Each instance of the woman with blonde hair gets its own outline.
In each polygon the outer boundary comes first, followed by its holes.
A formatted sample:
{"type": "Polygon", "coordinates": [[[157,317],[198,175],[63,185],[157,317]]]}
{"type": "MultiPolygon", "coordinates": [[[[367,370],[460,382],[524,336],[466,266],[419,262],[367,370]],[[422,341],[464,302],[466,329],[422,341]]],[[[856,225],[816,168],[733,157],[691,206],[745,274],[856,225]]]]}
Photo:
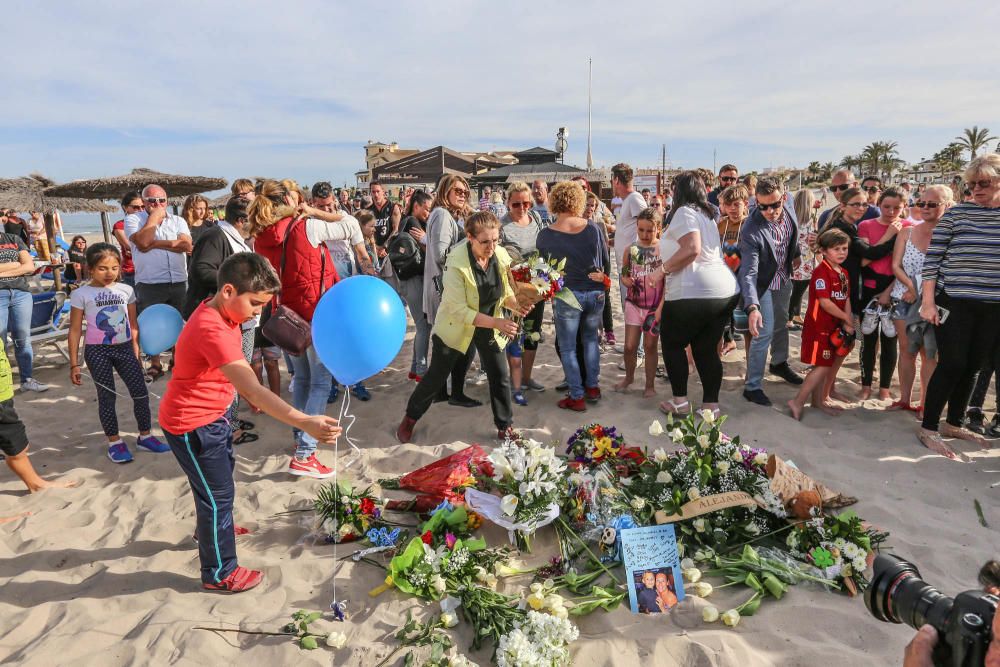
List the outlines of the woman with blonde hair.
{"type": "Polygon", "coordinates": [[[215,225],[214,215],[209,206],[209,201],[203,196],[198,194],[194,194],[187,197],[183,203],[182,212],[182,216],[186,221],[190,230],[193,243],[197,243],[202,234],[215,225]]]}
{"type": "MultiPolygon", "coordinates": [[[[469,203],[471,189],[465,178],[456,174],[446,174],[439,180],[434,195],[433,208],[426,224],[423,296],[423,308],[429,324],[433,326],[443,293],[443,274],[449,251],[464,239],[463,230],[465,222],[474,212],[469,203]]],[[[476,407],[482,403],[464,395],[464,381],[475,351],[475,346],[468,346],[466,357],[458,360],[451,374],[451,397],[443,386],[436,400],[448,400],[450,404],[462,407],[476,407]]]]}
{"type": "MultiPolygon", "coordinates": [[[[283,182],[269,180],[263,182],[258,194],[249,205],[248,214],[249,233],[255,238],[255,251],[265,257],[275,269],[281,281],[280,305],[292,310],[306,321],[310,321],[321,297],[339,279],[326,241],[352,240],[353,233],[361,234],[356,218],[337,212],[323,212],[298,201],[297,190],[288,188],[283,182]]],[[[310,345],[302,355],[290,357],[294,375],[293,406],[309,415],[324,415],[332,384],[332,376],[319,359],[314,346],[310,345]]],[[[334,470],[319,462],[315,455],[318,440],[307,433],[293,429],[295,451],[288,468],[291,475],[325,478],[334,475],[334,470]]]]}
{"type": "Polygon", "coordinates": [[[788,327],[793,330],[801,329],[803,322],[801,315],[802,300],[807,292],[813,270],[816,266],[816,256],[812,249],[817,229],[818,209],[816,205],[817,201],[812,189],[806,188],[798,191],[794,198],[794,206],[799,232],[799,247],[801,254],[801,264],[793,271],[792,280],[793,285],[788,314],[788,327]]]}
{"type": "Polygon", "coordinates": [[[935,332],[938,349],[938,365],[928,384],[922,426],[918,434],[920,441],[929,448],[952,458],[956,456],[941,440],[941,436],[965,439],[986,447],[986,438],[963,427],[965,412],[977,373],[987,362],[1000,336],[1000,283],[996,278],[1000,273],[1000,255],[996,250],[1000,245],[1000,154],[992,153],[971,160],[963,176],[973,199],[950,208],[935,228],[926,255],[922,271],[921,317],[936,326],[935,332]],[[940,418],[946,403],[948,407],[946,423],[938,430],[940,418]]]}
{"type": "MultiPolygon", "coordinates": [[[[430,407],[456,366],[466,358],[470,349],[477,350],[488,379],[491,404],[498,441],[514,437],[511,385],[504,350],[509,339],[518,334],[519,325],[505,314],[505,308],[522,316],[527,312],[517,304],[510,271],[511,257],[500,244],[500,222],[490,211],[480,211],[469,216],[465,225],[465,240],[457,244],[447,258],[442,299],[432,333],[432,353],[430,365],[408,400],[405,414],[396,431],[396,437],[402,443],[412,442],[414,426],[430,407]]],[[[449,188],[438,188],[447,193],[449,188]]]]}
{"type": "Polygon", "coordinates": [[[565,261],[564,284],[574,297],[576,305],[559,298],[553,301],[557,338],[562,365],[569,388],[569,395],[557,403],[560,408],[581,412],[586,410],[586,401],[596,402],[601,399],[599,334],[609,278],[603,268],[609,264],[609,249],[599,228],[582,216],[586,206],[586,193],[579,183],[568,181],[556,184],[549,195],[548,206],[556,221],[538,235],[537,248],[542,257],[560,262],[565,261]],[[585,378],[575,352],[578,332],[583,338],[585,378]]]}

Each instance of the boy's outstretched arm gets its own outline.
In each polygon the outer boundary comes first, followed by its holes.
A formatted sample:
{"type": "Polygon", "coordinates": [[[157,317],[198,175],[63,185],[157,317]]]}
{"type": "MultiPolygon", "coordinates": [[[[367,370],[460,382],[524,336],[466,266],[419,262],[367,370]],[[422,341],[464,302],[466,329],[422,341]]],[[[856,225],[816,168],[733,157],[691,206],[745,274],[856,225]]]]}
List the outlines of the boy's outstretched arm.
{"type": "Polygon", "coordinates": [[[291,426],[301,429],[321,442],[330,444],[336,441],[342,431],[336,419],[324,415],[310,416],[297,410],[259,383],[251,366],[243,359],[223,365],[220,369],[226,377],[234,386],[239,394],[267,414],[291,426]]]}

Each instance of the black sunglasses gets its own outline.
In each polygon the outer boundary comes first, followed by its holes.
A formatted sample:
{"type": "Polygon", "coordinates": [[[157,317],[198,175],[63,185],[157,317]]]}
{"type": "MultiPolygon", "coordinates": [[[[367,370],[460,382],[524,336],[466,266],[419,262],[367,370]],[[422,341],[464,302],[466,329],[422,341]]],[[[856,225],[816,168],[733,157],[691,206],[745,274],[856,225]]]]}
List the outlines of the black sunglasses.
{"type": "Polygon", "coordinates": [[[861,188],[865,191],[869,193],[878,192],[881,190],[880,186],[868,186],[861,188]]]}
{"type": "Polygon", "coordinates": [[[967,186],[970,191],[975,189],[977,187],[984,189],[990,188],[993,184],[993,179],[986,179],[984,180],[968,181],[967,186]]]}
{"type": "Polygon", "coordinates": [[[723,182],[735,182],[739,179],[736,177],[730,177],[722,176],[724,177],[720,177],[720,181],[723,182]]]}
{"type": "Polygon", "coordinates": [[[832,192],[845,191],[851,187],[850,184],[842,184],[840,185],[831,185],[830,189],[832,192]]]}
{"type": "Polygon", "coordinates": [[[164,204],[167,202],[167,198],[162,198],[150,197],[143,200],[147,203],[154,204],[164,204]]]}
{"type": "Polygon", "coordinates": [[[782,201],[778,201],[770,204],[757,203],[757,207],[763,211],[779,209],[782,205],[782,201]]]}
{"type": "Polygon", "coordinates": [[[923,209],[924,208],[935,209],[939,207],[939,202],[929,202],[919,201],[914,204],[914,207],[923,209]]]}

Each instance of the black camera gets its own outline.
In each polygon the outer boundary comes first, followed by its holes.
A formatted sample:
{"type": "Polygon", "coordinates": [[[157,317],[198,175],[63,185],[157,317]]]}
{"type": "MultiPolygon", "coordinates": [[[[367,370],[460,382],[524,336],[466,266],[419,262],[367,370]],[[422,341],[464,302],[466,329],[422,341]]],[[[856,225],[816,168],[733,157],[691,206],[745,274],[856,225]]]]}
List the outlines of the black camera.
{"type": "Polygon", "coordinates": [[[978,590],[965,591],[954,598],[946,596],[922,580],[916,567],[908,561],[890,554],[881,554],[876,557],[873,567],[874,573],[870,585],[865,592],[865,603],[872,615],[880,621],[907,624],[915,630],[928,623],[937,629],[939,639],[933,654],[934,664],[944,667],[952,665],[974,667],[983,665],[990,641],[993,619],[1000,601],[997,597],[978,590]]]}

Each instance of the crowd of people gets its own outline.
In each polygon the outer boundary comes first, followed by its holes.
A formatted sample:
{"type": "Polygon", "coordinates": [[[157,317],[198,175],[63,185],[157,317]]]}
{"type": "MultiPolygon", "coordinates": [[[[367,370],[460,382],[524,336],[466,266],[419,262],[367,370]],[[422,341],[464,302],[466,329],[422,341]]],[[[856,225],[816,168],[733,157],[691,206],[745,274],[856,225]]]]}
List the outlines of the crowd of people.
{"type": "MultiPolygon", "coordinates": [[[[335,438],[340,428],[324,414],[341,389],[308,340],[296,347],[294,329],[307,327],[323,294],[339,281],[354,275],[378,276],[395,287],[415,324],[408,378],[415,384],[395,433],[400,442],[412,442],[418,422],[437,401],[472,410],[483,404],[465,392],[474,362],[485,378],[498,439],[514,435],[516,409],[547,390],[533,375],[548,309],[554,328],[554,347],[564,373],[553,404],[576,413],[603,399],[600,355],[613,346],[624,355],[613,389],[620,396],[629,392],[644,361],[642,398],[657,397],[656,376],[666,377],[672,392],[658,407],[671,416],[691,414],[690,375],[695,368],[701,385],[700,408],[719,414],[724,358],[745,343],[744,400],[770,406],[765,384],[774,378],[800,388],[787,407],[797,420],[808,405],[832,416],[863,401],[918,414],[920,443],[950,458],[961,457],[943,438],[960,438],[985,446],[985,436],[1000,437],[1000,413],[988,424],[982,409],[1000,358],[1000,258],[1000,154],[973,159],[964,173],[965,192],[944,185],[896,186],[840,169],[828,188],[838,202],[825,212],[811,189],[788,194],[779,179],[740,175],[736,166],[681,172],[662,193],[636,192],[632,168],[622,163],[611,168],[613,199],[602,201],[582,176],[555,184],[514,182],[503,192],[485,189],[478,200],[462,175],[446,174],[431,192],[407,188],[396,202],[379,182],[360,200],[321,181],[307,191],[291,180],[236,180],[222,216],[200,195],[188,197],[179,216],[169,212],[166,189],[154,183],[121,198],[123,217],[113,228],[116,245],[73,238],[67,257],[74,285],[70,300],[70,380],[83,383],[80,349],[98,395],[98,416],[113,463],[134,459],[118,430],[114,373],[119,374],[133,403],[140,450],[177,455],[196,495],[205,587],[253,587],[260,574],[236,568],[234,547],[217,525],[220,508],[232,507],[232,446],[256,440],[255,424],[240,417],[241,399],[253,414],[267,412],[291,425],[288,473],[322,479],[335,473],[316,457],[317,443],[335,438]],[[158,303],[173,306],[188,322],[167,367],[157,354],[143,361],[138,338],[139,314],[158,303]],[[562,267],[563,289],[555,300],[526,300],[511,266],[536,257],[562,267]],[[850,396],[837,376],[860,338],[861,392],[850,396]],[[147,385],[171,373],[158,418],[167,442],[154,435],[147,385]],[[799,359],[809,370],[804,377],[792,367],[792,331],[801,330],[799,359]],[[611,302],[619,304],[624,316],[623,344],[617,347],[611,302]],[[280,400],[282,358],[290,378],[291,406],[280,400]],[[894,397],[892,379],[898,368],[900,394],[894,397]]],[[[23,390],[45,390],[33,378],[29,323],[32,236],[8,227],[0,238],[0,328],[11,333],[23,390]]],[[[10,365],[0,363],[0,438],[7,463],[33,491],[46,486],[26,458],[27,435],[14,410],[10,365]]],[[[360,383],[342,389],[369,401],[370,390],[360,383]]]]}

